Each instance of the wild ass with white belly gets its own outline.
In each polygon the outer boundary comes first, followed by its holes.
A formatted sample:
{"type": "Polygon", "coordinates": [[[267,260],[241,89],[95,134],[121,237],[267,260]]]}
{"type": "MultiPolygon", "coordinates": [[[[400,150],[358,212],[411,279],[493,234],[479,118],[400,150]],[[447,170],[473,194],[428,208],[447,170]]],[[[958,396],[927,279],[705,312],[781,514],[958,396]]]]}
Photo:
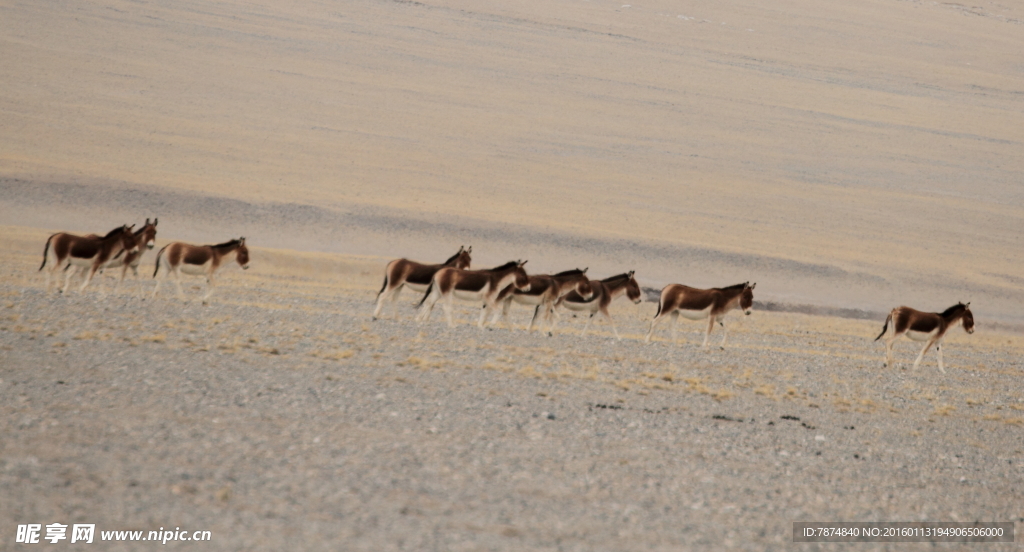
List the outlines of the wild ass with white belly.
{"type": "Polygon", "coordinates": [[[645,341],[650,342],[657,322],[666,316],[672,315],[672,335],[673,343],[677,342],[678,318],[681,316],[690,320],[709,319],[702,348],[707,348],[710,334],[717,320],[722,327],[724,335],[720,347],[724,350],[728,333],[721,319],[732,310],[738,307],[747,315],[752,313],[753,289],[757,285],[747,282],[723,288],[699,289],[677,284],[671,284],[662,289],[658,311],[653,319],[645,341]]]}
{"type": "MultiPolygon", "coordinates": [[[[587,268],[581,269],[577,268],[552,275],[529,275],[529,281],[530,287],[528,291],[522,291],[510,286],[500,293],[497,301],[502,304],[501,319],[506,321],[512,302],[535,307],[533,316],[526,331],[532,331],[542,311],[550,326],[556,301],[572,291],[584,299],[590,299],[593,295],[593,290],[589,280],[586,276],[587,268]]],[[[495,312],[492,324],[499,318],[499,313],[495,312]]]]}
{"type": "Polygon", "coordinates": [[[940,313],[926,313],[904,306],[893,309],[887,317],[881,333],[874,341],[877,341],[886,335],[891,323],[892,331],[885,340],[886,350],[886,366],[893,366],[893,345],[901,336],[906,335],[910,340],[927,342],[914,362],[913,369],[917,369],[928,349],[934,344],[937,352],[939,370],[945,374],[941,345],[941,341],[948,330],[958,324],[962,325],[967,334],[974,333],[974,319],[968,303],[959,303],[940,313]]]}
{"type": "Polygon", "coordinates": [[[175,241],[161,249],[157,254],[154,278],[158,276],[163,268],[161,279],[157,280],[152,296],[155,297],[162,281],[169,274],[174,274],[179,299],[185,299],[181,286],[181,274],[194,275],[205,275],[207,282],[207,291],[201,301],[206,305],[215,285],[214,273],[233,257],[235,261],[243,269],[249,269],[249,255],[244,236],[221,244],[198,246],[175,241]]]}
{"type": "MultiPolygon", "coordinates": [[[[614,322],[608,311],[608,307],[614,299],[624,294],[632,301],[637,304],[641,303],[643,299],[640,287],[634,277],[634,270],[625,273],[600,280],[591,280],[592,296],[588,299],[575,292],[568,293],[556,302],[555,307],[562,307],[573,312],[588,312],[589,316],[580,337],[584,337],[596,313],[601,312],[611,325],[616,339],[621,340],[614,322]]],[[[555,325],[558,319],[557,309],[549,332],[553,333],[555,325]]]]}
{"type": "MultiPolygon", "coordinates": [[[[423,294],[429,287],[435,273],[442,268],[449,267],[466,270],[470,268],[472,245],[468,248],[461,246],[459,251],[442,264],[427,265],[403,258],[394,260],[388,263],[383,284],[376,301],[376,305],[373,315],[374,321],[378,318],[383,308],[385,301],[390,297],[392,304],[396,303],[399,295],[404,287],[423,294]]],[[[400,317],[397,311],[396,319],[400,317]]]]}
{"type": "Polygon", "coordinates": [[[113,229],[102,237],[96,235],[80,236],[67,233],[57,233],[50,236],[44,249],[44,259],[39,271],[43,270],[49,261],[50,266],[46,273],[46,288],[48,292],[51,287],[51,277],[57,270],[70,268],[67,272],[61,294],[66,292],[72,276],[81,269],[89,269],[78,291],[83,291],[98,270],[108,261],[122,251],[137,252],[139,247],[132,231],[133,226],[123,225],[113,229]]]}
{"type": "Polygon", "coordinates": [[[477,325],[482,328],[488,312],[497,308],[497,296],[510,285],[521,290],[530,290],[529,278],[523,266],[527,261],[511,261],[503,265],[487,270],[465,270],[453,268],[442,268],[436,272],[419,306],[418,320],[427,321],[434,306],[438,300],[444,299],[444,307],[449,326],[453,328],[452,306],[455,298],[469,301],[484,302],[477,325]]]}
{"type": "Polygon", "coordinates": [[[129,267],[133,271],[141,297],[142,289],[142,282],[138,270],[145,249],[154,249],[156,239],[158,219],[151,221],[147,218],[143,227],[133,232],[139,248],[135,251],[129,251],[123,250],[105,263],[100,270],[122,268],[115,289],[115,294],[125,279],[129,267]]]}

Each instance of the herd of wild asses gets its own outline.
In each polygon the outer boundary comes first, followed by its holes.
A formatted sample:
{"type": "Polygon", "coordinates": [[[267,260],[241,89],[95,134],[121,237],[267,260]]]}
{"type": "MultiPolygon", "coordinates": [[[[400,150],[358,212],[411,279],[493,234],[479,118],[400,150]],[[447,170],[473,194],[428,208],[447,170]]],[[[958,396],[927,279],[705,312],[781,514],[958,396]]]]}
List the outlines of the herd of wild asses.
{"type": "MultiPolygon", "coordinates": [[[[377,320],[388,298],[394,304],[404,287],[423,294],[418,306],[417,321],[426,322],[438,300],[442,302],[449,326],[454,326],[452,311],[454,298],[483,305],[477,324],[484,327],[505,319],[513,302],[534,307],[534,313],[527,330],[532,331],[542,313],[551,336],[557,323],[560,309],[589,315],[581,336],[586,334],[595,315],[600,312],[610,324],[617,339],[621,339],[608,308],[614,299],[624,295],[636,304],[642,302],[642,293],[632,271],[598,280],[589,279],[586,269],[574,269],[550,275],[529,275],[524,268],[526,261],[516,260],[490,269],[470,270],[472,247],[462,247],[446,261],[439,264],[424,264],[403,258],[388,262],[382,287],[377,296],[373,319],[377,320]]],[[[46,290],[51,290],[51,278],[59,269],[67,272],[61,294],[67,291],[72,276],[81,270],[84,278],[79,290],[83,292],[97,271],[109,268],[121,268],[119,287],[130,267],[137,279],[143,248],[154,248],[158,219],[146,223],[136,231],[133,225],[122,225],[101,236],[93,234],[82,236],[65,233],[54,233],[46,242],[40,271],[46,268],[46,290]]],[[[658,309],[644,339],[649,342],[659,321],[669,315],[672,319],[672,341],[677,342],[677,321],[681,317],[694,321],[708,319],[702,348],[706,348],[716,321],[724,330],[720,347],[724,349],[729,334],[721,318],[738,307],[747,315],[752,314],[754,284],[745,282],[721,288],[701,289],[672,283],[661,290],[658,309]]],[[[153,277],[159,277],[151,295],[155,297],[164,278],[173,273],[179,297],[184,299],[181,283],[181,274],[206,276],[208,286],[202,301],[206,305],[213,290],[215,272],[232,258],[245,270],[249,265],[249,254],[243,237],[218,244],[200,246],[177,242],[166,245],[157,253],[153,277]]],[[[929,313],[902,306],[890,312],[876,341],[885,337],[886,366],[893,365],[893,343],[902,336],[926,343],[912,366],[917,368],[928,350],[935,345],[939,370],[945,373],[940,342],[949,329],[959,324],[969,334],[974,332],[974,320],[968,304],[958,303],[940,313],[929,313]]]]}
{"type": "MultiPolygon", "coordinates": [[[[151,249],[155,246],[158,218],[151,221],[147,218],[145,224],[138,230],[133,231],[134,225],[123,225],[113,229],[102,237],[94,234],[79,236],[63,232],[54,234],[49,237],[44,248],[41,271],[49,265],[46,274],[46,290],[51,290],[51,276],[59,270],[66,270],[65,283],[60,293],[65,293],[74,274],[81,269],[85,275],[78,291],[83,291],[98,271],[107,268],[122,268],[118,286],[123,282],[128,268],[132,269],[137,279],[143,248],[151,249]]],[[[215,286],[214,275],[216,270],[232,257],[244,269],[248,268],[249,259],[248,250],[244,237],[215,245],[196,246],[180,242],[173,242],[163,247],[157,254],[153,278],[161,274],[151,296],[156,296],[162,280],[169,274],[174,275],[179,297],[184,299],[180,281],[181,273],[205,276],[208,284],[202,303],[206,304],[215,286]]]]}

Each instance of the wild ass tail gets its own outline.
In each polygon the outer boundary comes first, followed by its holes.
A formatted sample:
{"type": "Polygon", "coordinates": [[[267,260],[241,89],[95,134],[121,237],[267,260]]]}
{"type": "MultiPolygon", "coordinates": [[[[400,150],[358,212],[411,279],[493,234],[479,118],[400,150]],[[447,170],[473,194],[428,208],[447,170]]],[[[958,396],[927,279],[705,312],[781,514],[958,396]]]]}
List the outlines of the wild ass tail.
{"type": "Polygon", "coordinates": [[[419,303],[417,304],[417,308],[423,305],[426,300],[430,295],[432,291],[434,284],[433,280],[431,283],[428,287],[423,297],[419,303]]]}
{"type": "Polygon", "coordinates": [[[57,235],[55,234],[49,237],[44,248],[43,257],[43,261],[39,269],[40,271],[45,267],[50,246],[53,237],[57,235]]]}
{"type": "Polygon", "coordinates": [[[158,253],[156,258],[155,269],[153,275],[154,279],[156,277],[159,271],[160,266],[160,262],[163,252],[167,247],[166,245],[160,249],[158,253]]]}
{"type": "Polygon", "coordinates": [[[883,328],[879,336],[873,341],[877,341],[882,338],[885,334],[888,328],[889,323],[891,322],[892,317],[892,313],[890,313],[887,317],[883,326],[883,328]]]}
{"type": "Polygon", "coordinates": [[[378,298],[379,300],[380,295],[383,293],[387,286],[388,280],[388,275],[386,274],[383,282],[382,287],[378,293],[377,299],[378,298]]]}

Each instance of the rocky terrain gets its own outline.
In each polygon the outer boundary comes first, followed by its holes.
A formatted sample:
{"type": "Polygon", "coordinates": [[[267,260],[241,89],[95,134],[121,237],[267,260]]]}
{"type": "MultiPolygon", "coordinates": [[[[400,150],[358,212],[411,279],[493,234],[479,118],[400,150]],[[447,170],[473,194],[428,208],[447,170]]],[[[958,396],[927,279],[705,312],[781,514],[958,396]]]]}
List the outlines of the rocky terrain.
{"type": "MultiPolygon", "coordinates": [[[[732,318],[729,348],[701,351],[702,324],[684,323],[679,346],[669,343],[666,325],[651,345],[641,341],[656,305],[619,302],[611,308],[624,338],[617,342],[603,322],[581,339],[582,319],[565,319],[555,336],[525,332],[526,308],[513,310],[515,328],[477,329],[474,306],[463,305],[456,328],[448,329],[437,312],[427,324],[414,324],[411,294],[377,321],[370,319],[380,261],[253,250],[252,271],[225,270],[211,306],[199,305],[200,280],[189,282],[187,303],[168,295],[139,300],[131,284],[113,294],[111,277],[83,294],[45,294],[31,250],[6,251],[0,290],[0,513],[6,550],[16,523],[96,523],[98,530],[152,530],[175,527],[213,532],[203,549],[406,550],[758,550],[792,548],[793,521],[1024,521],[1024,397],[1019,384],[1024,343],[1019,336],[980,331],[969,337],[957,328],[945,343],[947,374],[940,374],[931,353],[918,371],[908,370],[917,346],[897,344],[898,368],[883,368],[878,322],[763,312],[732,318]]],[[[807,544],[805,549],[848,549],[848,544],[807,544]]],[[[106,543],[104,550],[138,549],[138,545],[106,543]]],[[[899,545],[855,545],[872,551],[899,545]]]]}

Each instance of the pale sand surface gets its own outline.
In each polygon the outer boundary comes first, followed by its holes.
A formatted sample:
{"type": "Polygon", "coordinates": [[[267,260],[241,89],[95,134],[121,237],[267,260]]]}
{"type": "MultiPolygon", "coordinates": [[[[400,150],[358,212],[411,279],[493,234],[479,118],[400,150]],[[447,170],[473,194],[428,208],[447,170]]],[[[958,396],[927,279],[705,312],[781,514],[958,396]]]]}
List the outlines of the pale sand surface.
{"type": "Polygon", "coordinates": [[[1021,330],[1024,326],[1024,67],[1021,56],[1022,7],[1009,2],[648,2],[211,2],[0,2],[0,476],[0,527],[4,543],[17,523],[94,522],[113,530],[178,526],[214,531],[213,549],[604,550],[790,548],[791,522],[801,520],[1024,520],[1020,482],[1024,460],[1021,330]],[[700,352],[701,323],[685,324],[682,345],[640,343],[656,305],[618,303],[611,308],[626,339],[615,342],[607,325],[580,340],[581,320],[571,320],[557,336],[470,328],[476,307],[463,307],[456,329],[411,323],[411,293],[402,300],[403,319],[368,320],[384,264],[391,257],[443,260],[461,245],[473,245],[475,267],[524,258],[534,273],[586,266],[598,277],[633,269],[645,287],[677,282],[705,287],[756,280],[758,302],[850,311],[872,321],[759,312],[731,323],[730,349],[700,352]],[[207,244],[245,235],[253,248],[253,270],[227,270],[209,308],[170,295],[140,302],[134,282],[113,295],[110,277],[84,295],[46,296],[37,269],[51,231],[98,232],[160,216],[158,247],[175,238],[207,244]],[[886,311],[899,303],[939,311],[959,300],[970,301],[980,330],[970,337],[956,328],[946,340],[947,375],[937,373],[933,351],[918,372],[907,370],[917,345],[898,344],[899,368],[882,368],[877,334],[886,311]]]}
{"type": "Polygon", "coordinates": [[[166,224],[234,234],[242,226],[255,243],[282,248],[428,258],[472,240],[485,264],[526,257],[548,270],[589,263],[605,273],[633,268],[651,286],[682,282],[704,287],[755,279],[765,299],[885,311],[902,302],[933,311],[970,300],[982,318],[1022,323],[1024,69],[1020,56],[1021,6],[1007,2],[960,4],[886,0],[852,3],[786,2],[512,2],[245,2],[7,2],[0,6],[0,128],[0,175],[41,189],[38,194],[6,193],[0,200],[0,217],[8,224],[87,231],[149,216],[163,216],[166,224]],[[165,203],[138,201],[125,208],[132,194],[108,194],[110,188],[238,199],[253,208],[229,213],[247,220],[203,223],[165,203]],[[109,208],[86,220],[74,202],[39,205],[38,195],[67,184],[99,186],[109,208]],[[258,214],[281,204],[324,208],[332,239],[320,239],[298,210],[288,226],[262,224],[258,214]]]}
{"type": "MultiPolygon", "coordinates": [[[[729,318],[730,348],[701,351],[702,324],[683,324],[680,345],[669,344],[664,326],[650,345],[641,341],[656,304],[616,302],[611,310],[625,339],[616,342],[603,322],[581,339],[582,320],[567,319],[554,337],[522,331],[528,309],[517,307],[511,312],[516,328],[487,331],[472,326],[478,306],[461,304],[452,330],[435,317],[425,325],[413,324],[410,294],[376,323],[369,320],[381,268],[381,259],[252,248],[252,269],[225,268],[211,306],[200,306],[201,280],[188,280],[185,304],[166,293],[141,301],[132,282],[114,294],[110,275],[84,294],[44,295],[37,248],[46,233],[32,228],[2,227],[7,240],[0,252],[0,517],[6,541],[16,523],[96,523],[100,530],[210,529],[210,550],[788,550],[794,521],[1024,520],[1021,478],[1024,473],[1024,395],[1020,387],[1024,338],[982,329],[970,336],[956,328],[944,343],[947,374],[938,373],[933,352],[916,372],[908,369],[917,346],[897,344],[898,368],[883,368],[878,322],[765,312],[729,318]]],[[[807,550],[899,550],[908,545],[799,545],[807,550]]],[[[100,550],[138,550],[105,542],[100,550]]],[[[1017,550],[1015,545],[988,545],[986,550],[1017,550]]],[[[939,546],[973,551],[978,545],[939,546]]]]}

